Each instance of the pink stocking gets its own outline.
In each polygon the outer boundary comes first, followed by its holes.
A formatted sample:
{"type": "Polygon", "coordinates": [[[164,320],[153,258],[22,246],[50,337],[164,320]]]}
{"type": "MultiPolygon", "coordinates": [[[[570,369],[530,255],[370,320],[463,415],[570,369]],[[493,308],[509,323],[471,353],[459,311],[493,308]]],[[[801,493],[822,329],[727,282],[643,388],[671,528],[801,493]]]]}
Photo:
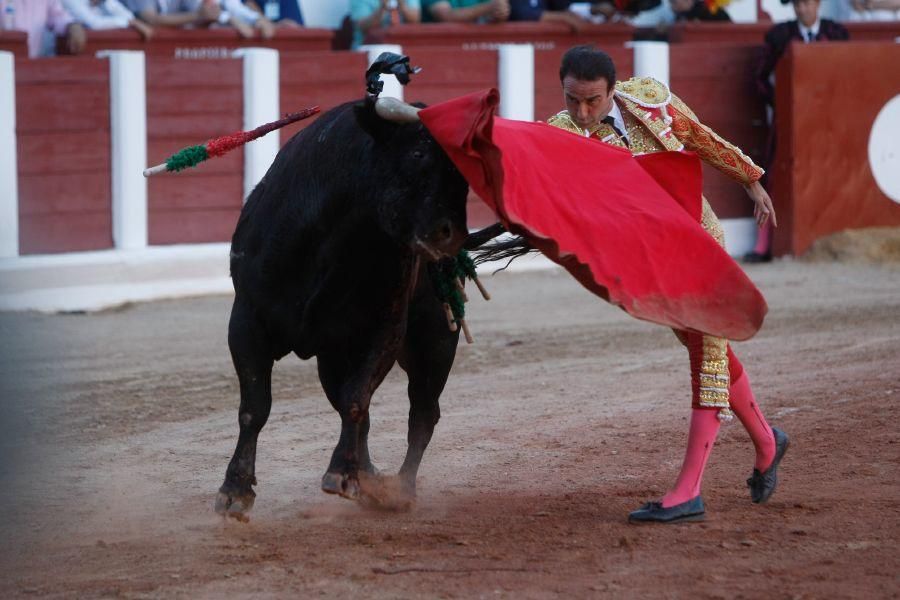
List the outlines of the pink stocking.
{"type": "Polygon", "coordinates": [[[662,506],[666,508],[683,503],[699,495],[703,472],[717,435],[720,424],[718,417],[718,410],[713,408],[693,408],[691,414],[691,419],[687,449],[682,467],[674,488],[665,495],[662,500],[662,506]]]}
{"type": "Polygon", "coordinates": [[[774,435],[758,406],[751,388],[749,377],[744,370],[740,362],[729,347],[729,364],[731,376],[731,384],[729,390],[730,404],[731,408],[749,434],[754,444],[756,452],[755,468],[764,472],[772,463],[776,451],[774,435]]]}
{"type": "Polygon", "coordinates": [[[756,243],[752,251],[761,255],[765,255],[769,254],[771,246],[772,229],[771,220],[768,220],[762,227],[758,229],[758,233],[756,243]]]}

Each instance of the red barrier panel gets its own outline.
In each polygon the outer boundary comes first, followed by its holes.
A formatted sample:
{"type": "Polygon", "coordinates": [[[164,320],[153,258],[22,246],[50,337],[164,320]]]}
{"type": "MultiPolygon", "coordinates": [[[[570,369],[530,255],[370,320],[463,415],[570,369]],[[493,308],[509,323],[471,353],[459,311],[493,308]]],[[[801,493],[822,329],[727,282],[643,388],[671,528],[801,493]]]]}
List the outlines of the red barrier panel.
{"type": "MultiPolygon", "coordinates": [[[[762,45],[767,31],[774,25],[770,22],[746,23],[690,22],[674,24],[669,30],[668,37],[671,43],[709,43],[762,45]]],[[[854,41],[891,41],[900,36],[900,22],[861,22],[857,23],[844,23],[850,33],[850,39],[854,41]]]]}
{"type": "MultiPolygon", "coordinates": [[[[179,60],[150,57],[147,62],[147,105],[148,165],[158,164],[183,147],[202,143],[211,138],[243,129],[243,74],[241,60],[179,60]]],[[[151,178],[148,183],[149,244],[220,242],[229,241],[242,206],[243,186],[243,149],[238,149],[222,157],[205,162],[195,168],[176,174],[164,174],[151,178]]]]}
{"type": "Polygon", "coordinates": [[[900,204],[891,200],[877,187],[868,158],[868,143],[876,117],[888,101],[900,94],[900,45],[889,43],[850,42],[838,44],[794,44],[778,66],[776,91],[776,124],[778,139],[774,172],[775,200],[779,209],[779,226],[776,230],[774,250],[776,254],[802,254],[818,238],[844,229],[880,226],[900,226],[900,204]]]}
{"type": "MultiPolygon", "coordinates": [[[[313,106],[320,106],[322,113],[338,105],[351,100],[364,97],[365,89],[366,54],[359,52],[317,52],[315,53],[281,53],[280,58],[280,106],[283,113],[292,112],[313,106]]],[[[319,117],[314,117],[281,129],[280,137],[282,145],[296,133],[313,122],[319,117]]]]}
{"type": "MultiPolygon", "coordinates": [[[[697,113],[701,121],[727,140],[740,148],[759,165],[763,160],[767,135],[764,106],[755,89],[754,70],[759,58],[760,48],[756,46],[728,46],[720,44],[673,44],[670,48],[670,80],[672,91],[697,113]]],[[[747,217],[752,215],[752,205],[744,190],[716,169],[704,165],[704,192],[719,218],[747,217]]]]}
{"type": "MultiPolygon", "coordinates": [[[[266,40],[257,37],[248,40],[239,35],[236,30],[229,28],[203,29],[181,29],[157,27],[150,41],[145,41],[135,29],[101,30],[88,31],[85,54],[92,55],[98,51],[114,49],[121,50],[142,50],[149,55],[185,59],[227,59],[235,49],[246,47],[267,47],[286,52],[330,50],[334,31],[327,29],[297,28],[278,28],[274,38],[266,40]]],[[[66,51],[58,45],[57,50],[60,54],[66,51]]]]}
{"type": "Polygon", "coordinates": [[[11,52],[16,59],[23,59],[28,57],[27,34],[23,32],[0,30],[0,51],[4,51],[11,52]]]}
{"type": "Polygon", "coordinates": [[[428,47],[453,47],[466,50],[491,50],[504,43],[533,43],[539,51],[559,48],[568,48],[577,44],[595,43],[602,46],[618,46],[633,38],[635,29],[628,25],[620,24],[598,25],[586,25],[577,33],[572,31],[570,27],[560,23],[517,22],[491,25],[439,23],[411,25],[399,25],[371,32],[366,43],[385,43],[402,45],[405,52],[411,52],[411,48],[428,47]]]}
{"type": "Polygon", "coordinates": [[[59,58],[51,60],[16,60],[17,157],[19,180],[19,241],[21,254],[51,253],[100,249],[112,247],[110,171],[109,65],[107,61],[88,58],[59,58]]]}

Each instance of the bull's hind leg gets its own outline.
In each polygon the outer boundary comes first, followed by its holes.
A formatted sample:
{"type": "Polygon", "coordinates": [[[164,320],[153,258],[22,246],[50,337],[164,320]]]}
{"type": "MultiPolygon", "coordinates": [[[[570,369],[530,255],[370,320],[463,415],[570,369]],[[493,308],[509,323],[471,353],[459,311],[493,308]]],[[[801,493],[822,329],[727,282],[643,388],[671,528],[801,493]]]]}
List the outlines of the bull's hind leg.
{"type": "Polygon", "coordinates": [[[252,486],[256,484],[255,463],[258,434],[266,423],[271,409],[271,376],[274,360],[273,355],[262,328],[254,318],[250,309],[237,299],[233,307],[229,327],[229,347],[240,384],[239,435],[235,451],[226,471],[225,479],[216,498],[215,508],[217,512],[241,518],[253,505],[256,496],[252,486]]]}
{"type": "Polygon", "coordinates": [[[407,333],[398,363],[407,372],[410,407],[408,423],[408,450],[399,474],[405,494],[412,500],[416,493],[416,476],[425,451],[432,437],[434,429],[440,417],[439,399],[448,378],[455,356],[459,333],[449,331],[444,310],[429,288],[420,288],[416,300],[411,307],[407,333]]]}

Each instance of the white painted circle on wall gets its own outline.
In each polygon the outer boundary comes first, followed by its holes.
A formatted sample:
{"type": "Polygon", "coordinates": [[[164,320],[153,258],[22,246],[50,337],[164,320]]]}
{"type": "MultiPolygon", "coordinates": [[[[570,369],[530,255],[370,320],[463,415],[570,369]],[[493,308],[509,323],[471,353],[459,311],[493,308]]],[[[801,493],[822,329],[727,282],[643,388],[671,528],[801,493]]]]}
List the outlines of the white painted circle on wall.
{"type": "Polygon", "coordinates": [[[900,94],[886,103],[879,113],[874,122],[869,136],[868,151],[869,164],[876,183],[883,193],[895,202],[900,203],[900,94]]]}

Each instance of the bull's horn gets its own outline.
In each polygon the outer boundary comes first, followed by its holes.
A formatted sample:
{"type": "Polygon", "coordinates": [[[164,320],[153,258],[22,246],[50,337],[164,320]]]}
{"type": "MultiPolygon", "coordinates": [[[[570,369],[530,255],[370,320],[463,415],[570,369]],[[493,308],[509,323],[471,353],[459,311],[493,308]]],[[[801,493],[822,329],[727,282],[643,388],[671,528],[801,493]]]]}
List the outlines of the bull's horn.
{"type": "Polygon", "coordinates": [[[383,119],[396,122],[406,123],[419,122],[418,112],[422,109],[414,107],[395,98],[386,97],[377,99],[375,106],[376,113],[383,119]]]}

